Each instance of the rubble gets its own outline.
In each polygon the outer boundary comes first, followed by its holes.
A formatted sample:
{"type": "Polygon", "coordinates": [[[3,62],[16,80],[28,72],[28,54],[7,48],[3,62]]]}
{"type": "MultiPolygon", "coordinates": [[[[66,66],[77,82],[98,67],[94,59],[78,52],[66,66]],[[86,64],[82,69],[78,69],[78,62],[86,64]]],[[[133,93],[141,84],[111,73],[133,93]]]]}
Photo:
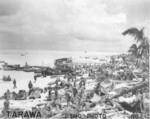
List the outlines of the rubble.
{"type": "MultiPolygon", "coordinates": [[[[27,91],[21,90],[17,93],[10,92],[11,96],[5,97],[9,98],[10,102],[14,100],[32,100],[38,101],[36,105],[32,106],[32,110],[36,110],[40,111],[43,118],[48,118],[55,119],[62,118],[67,113],[71,115],[68,119],[75,115],[77,119],[80,114],[81,118],[87,119],[84,117],[93,113],[99,114],[105,114],[108,119],[129,119],[133,113],[137,112],[138,113],[146,113],[148,116],[149,107],[146,105],[150,104],[148,103],[149,97],[147,96],[149,92],[148,85],[149,83],[145,74],[141,81],[141,75],[143,74],[140,70],[134,71],[137,69],[136,66],[132,66],[132,70],[128,60],[120,60],[123,56],[115,56],[111,60],[101,64],[73,64],[74,70],[76,72],[68,73],[61,75],[56,75],[55,77],[51,77],[48,82],[47,87],[42,88],[38,87],[34,87],[34,82],[31,88],[27,91]],[[53,79],[53,81],[50,80],[53,79]]],[[[149,72],[144,72],[147,73],[149,72]]]]}

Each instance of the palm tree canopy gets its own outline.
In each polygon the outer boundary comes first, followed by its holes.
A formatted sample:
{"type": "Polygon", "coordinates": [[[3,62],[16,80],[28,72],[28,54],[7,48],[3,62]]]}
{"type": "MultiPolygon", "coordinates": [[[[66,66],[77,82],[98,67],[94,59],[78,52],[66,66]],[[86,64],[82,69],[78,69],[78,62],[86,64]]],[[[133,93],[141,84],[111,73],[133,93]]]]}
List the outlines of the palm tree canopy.
{"type": "Polygon", "coordinates": [[[124,35],[130,35],[134,36],[137,41],[139,41],[143,39],[144,35],[143,30],[145,29],[143,28],[140,30],[139,30],[136,28],[130,28],[126,30],[121,34],[124,35]]]}

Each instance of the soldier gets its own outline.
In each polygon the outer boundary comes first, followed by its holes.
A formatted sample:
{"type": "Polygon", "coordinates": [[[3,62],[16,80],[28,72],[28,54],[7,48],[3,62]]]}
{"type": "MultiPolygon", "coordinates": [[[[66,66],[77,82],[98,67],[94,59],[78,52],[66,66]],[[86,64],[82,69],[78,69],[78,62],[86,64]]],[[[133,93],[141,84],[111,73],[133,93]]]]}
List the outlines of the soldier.
{"type": "Polygon", "coordinates": [[[59,85],[60,78],[57,78],[55,82],[56,86],[56,89],[58,89],[59,85]]]}
{"type": "Polygon", "coordinates": [[[49,88],[48,95],[48,100],[52,101],[51,100],[51,94],[52,90],[53,89],[49,88]]]}
{"type": "Polygon", "coordinates": [[[98,83],[95,89],[95,93],[100,96],[106,95],[105,94],[103,88],[101,85],[101,83],[98,83]]]}
{"type": "Polygon", "coordinates": [[[78,92],[76,88],[77,87],[72,87],[72,92],[74,97],[76,97],[76,96],[78,92]]]}
{"type": "Polygon", "coordinates": [[[6,113],[7,115],[7,112],[9,109],[10,104],[8,99],[7,98],[4,102],[4,107],[2,113],[3,111],[4,116],[7,116],[6,113]]]}
{"type": "Polygon", "coordinates": [[[58,91],[59,90],[55,89],[55,100],[59,99],[58,98],[58,91]]]}
{"type": "Polygon", "coordinates": [[[33,83],[32,85],[31,79],[28,85],[29,89],[32,89],[33,87],[33,83]]]}
{"type": "Polygon", "coordinates": [[[13,82],[14,88],[17,88],[16,84],[16,80],[14,78],[13,82]]]}
{"type": "Polygon", "coordinates": [[[73,86],[76,87],[76,77],[73,82],[73,86]]]}
{"type": "Polygon", "coordinates": [[[29,96],[33,87],[33,85],[31,81],[31,79],[28,85],[29,91],[29,96]]]}
{"type": "Polygon", "coordinates": [[[67,103],[67,106],[69,106],[71,101],[71,96],[68,90],[67,90],[65,94],[66,99],[67,103]]]}
{"type": "Polygon", "coordinates": [[[10,92],[8,88],[7,92],[4,93],[4,98],[6,99],[10,99],[10,92]]]}
{"type": "Polygon", "coordinates": [[[37,78],[38,77],[34,76],[34,82],[36,83],[37,78]]]}
{"type": "Polygon", "coordinates": [[[79,84],[80,89],[83,85],[85,87],[86,82],[84,78],[81,78],[81,80],[79,84]]]}

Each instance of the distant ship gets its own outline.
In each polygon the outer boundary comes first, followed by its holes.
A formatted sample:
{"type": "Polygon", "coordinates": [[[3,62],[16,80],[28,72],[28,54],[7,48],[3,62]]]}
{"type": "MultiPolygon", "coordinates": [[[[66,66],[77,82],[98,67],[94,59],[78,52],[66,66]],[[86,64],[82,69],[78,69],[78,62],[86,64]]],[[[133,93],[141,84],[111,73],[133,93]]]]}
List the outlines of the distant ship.
{"type": "Polygon", "coordinates": [[[20,53],[20,56],[24,56],[26,55],[22,53],[21,55],[20,53]]]}
{"type": "Polygon", "coordinates": [[[20,56],[25,56],[29,53],[25,52],[27,53],[21,53],[20,56]]]}

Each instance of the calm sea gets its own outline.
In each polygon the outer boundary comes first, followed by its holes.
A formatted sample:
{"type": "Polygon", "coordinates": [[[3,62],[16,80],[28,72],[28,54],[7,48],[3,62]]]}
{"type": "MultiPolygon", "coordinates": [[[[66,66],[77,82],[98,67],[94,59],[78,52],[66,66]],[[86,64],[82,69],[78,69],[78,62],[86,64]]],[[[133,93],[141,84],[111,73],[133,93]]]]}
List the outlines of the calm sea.
{"type": "Polygon", "coordinates": [[[84,59],[84,57],[100,58],[104,58],[105,56],[109,56],[117,53],[110,53],[94,52],[72,52],[60,51],[56,51],[40,50],[2,50],[4,51],[0,51],[0,61],[5,61],[9,63],[10,64],[17,64],[24,65],[26,61],[29,65],[36,65],[53,66],[54,62],[55,59],[60,58],[66,57],[70,58],[69,57],[74,59],[75,60],[84,59]]]}

